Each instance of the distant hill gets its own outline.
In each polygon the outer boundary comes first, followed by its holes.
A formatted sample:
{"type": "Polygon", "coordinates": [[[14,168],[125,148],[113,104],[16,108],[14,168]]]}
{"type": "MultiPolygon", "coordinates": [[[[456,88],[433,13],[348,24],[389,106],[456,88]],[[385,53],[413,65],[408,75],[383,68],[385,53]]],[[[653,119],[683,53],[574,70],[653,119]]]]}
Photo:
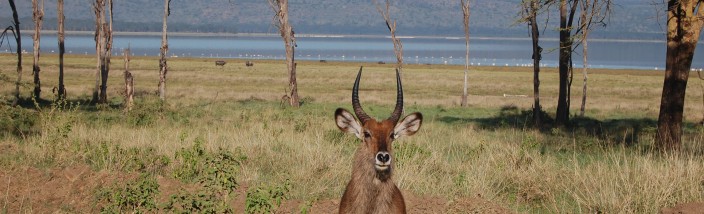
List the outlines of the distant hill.
{"type": "MultiPolygon", "coordinates": [[[[172,0],[169,21],[169,31],[177,32],[275,33],[275,28],[272,24],[273,13],[266,0],[172,0]]],[[[371,0],[290,0],[290,18],[297,34],[388,34],[384,23],[371,0]]],[[[463,36],[462,15],[458,0],[394,0],[392,4],[391,14],[398,24],[398,35],[463,36]]],[[[596,28],[592,38],[631,39],[664,39],[664,30],[660,25],[665,18],[664,5],[655,5],[650,0],[617,0],[609,24],[604,28],[596,28]]],[[[470,30],[472,36],[528,37],[526,25],[516,23],[520,0],[472,0],[471,5],[470,30]]],[[[115,31],[140,31],[157,32],[161,30],[161,17],[163,13],[163,1],[155,0],[127,0],[114,2],[115,31]]],[[[65,2],[66,30],[93,31],[94,15],[91,9],[91,0],[71,0],[65,2]]],[[[30,29],[33,24],[31,20],[31,2],[27,0],[17,0],[17,4],[23,28],[30,29]]],[[[46,1],[45,10],[45,29],[56,29],[56,1],[46,1]]],[[[7,1],[0,1],[0,26],[9,26],[11,22],[11,11],[7,1]]],[[[553,20],[549,23],[543,35],[548,37],[555,36],[557,9],[552,7],[550,16],[553,20]]],[[[546,23],[540,23],[542,28],[546,23]]]]}

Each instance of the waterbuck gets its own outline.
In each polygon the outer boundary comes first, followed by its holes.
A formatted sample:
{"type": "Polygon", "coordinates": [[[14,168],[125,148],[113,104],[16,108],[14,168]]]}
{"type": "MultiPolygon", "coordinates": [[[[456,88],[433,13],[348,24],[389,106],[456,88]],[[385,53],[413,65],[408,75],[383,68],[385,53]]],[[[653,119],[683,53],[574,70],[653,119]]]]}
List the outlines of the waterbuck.
{"type": "Polygon", "coordinates": [[[353,110],[359,121],[349,112],[342,108],[338,108],[335,113],[336,124],[340,130],[353,134],[362,141],[355,153],[353,160],[353,166],[351,179],[348,183],[340,203],[339,213],[406,213],[404,198],[398,188],[393,182],[392,175],[394,166],[393,159],[392,142],[402,136],[409,136],[415,134],[420,128],[422,121],[422,113],[416,112],[411,114],[399,121],[403,111],[403,91],[399,73],[396,69],[397,89],[397,99],[395,109],[388,119],[378,121],[366,114],[359,103],[358,92],[362,68],[360,68],[353,87],[352,96],[352,102],[353,110]]]}

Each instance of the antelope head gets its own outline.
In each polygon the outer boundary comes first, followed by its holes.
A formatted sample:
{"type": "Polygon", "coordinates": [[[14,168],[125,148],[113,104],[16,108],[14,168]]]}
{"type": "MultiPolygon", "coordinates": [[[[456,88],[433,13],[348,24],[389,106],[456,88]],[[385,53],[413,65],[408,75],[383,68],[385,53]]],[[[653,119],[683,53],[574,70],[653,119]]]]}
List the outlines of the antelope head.
{"type": "Polygon", "coordinates": [[[396,70],[397,90],[397,96],[396,105],[390,117],[384,120],[378,121],[365,113],[360,104],[358,95],[359,83],[362,71],[361,67],[353,85],[352,100],[352,106],[357,119],[349,112],[342,108],[338,108],[335,113],[336,124],[340,130],[353,134],[362,141],[360,147],[355,155],[353,174],[358,170],[365,172],[376,172],[374,177],[380,181],[385,181],[390,178],[393,164],[392,142],[400,137],[414,135],[419,129],[422,122],[422,114],[418,112],[413,113],[400,120],[403,112],[403,93],[401,81],[398,70],[396,70]]]}

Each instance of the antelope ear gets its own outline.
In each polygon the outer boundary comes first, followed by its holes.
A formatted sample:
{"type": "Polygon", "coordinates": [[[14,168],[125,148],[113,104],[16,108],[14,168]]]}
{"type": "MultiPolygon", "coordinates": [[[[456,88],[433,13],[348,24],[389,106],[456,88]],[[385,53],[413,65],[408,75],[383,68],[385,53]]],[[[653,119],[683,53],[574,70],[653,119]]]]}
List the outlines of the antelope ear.
{"type": "Polygon", "coordinates": [[[409,136],[414,134],[420,129],[422,122],[422,114],[418,112],[416,112],[407,116],[399,123],[395,126],[394,131],[394,139],[398,139],[402,136],[409,136]]]}
{"type": "Polygon", "coordinates": [[[363,139],[362,132],[362,127],[352,114],[350,113],[346,110],[342,108],[338,108],[335,112],[335,119],[337,127],[344,132],[351,133],[358,137],[359,139],[363,139]]]}

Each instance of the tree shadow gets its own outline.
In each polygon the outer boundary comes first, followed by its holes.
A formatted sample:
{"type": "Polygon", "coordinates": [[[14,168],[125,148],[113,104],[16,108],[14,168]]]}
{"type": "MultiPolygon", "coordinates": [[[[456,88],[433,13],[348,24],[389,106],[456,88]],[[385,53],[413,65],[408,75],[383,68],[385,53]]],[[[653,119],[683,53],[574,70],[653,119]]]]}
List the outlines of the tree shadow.
{"type": "MultiPolygon", "coordinates": [[[[86,97],[81,97],[64,99],[62,100],[55,97],[52,99],[45,99],[43,98],[37,99],[30,97],[21,97],[17,102],[15,107],[26,109],[44,109],[53,108],[58,106],[65,107],[68,105],[72,105],[78,107],[79,110],[89,112],[96,112],[106,110],[112,110],[125,108],[122,102],[118,102],[96,103],[91,100],[93,99],[86,97]]],[[[4,105],[12,105],[11,103],[15,101],[6,101],[4,105]]]]}
{"type": "MultiPolygon", "coordinates": [[[[522,110],[514,106],[504,106],[500,110],[494,117],[474,118],[451,116],[445,116],[439,117],[438,121],[448,124],[472,124],[479,129],[488,130],[512,129],[537,130],[544,134],[555,134],[555,132],[563,132],[573,136],[585,136],[594,137],[612,144],[623,144],[630,146],[640,143],[644,134],[654,134],[657,127],[657,120],[649,118],[625,118],[602,120],[589,117],[573,117],[568,125],[558,128],[552,116],[545,112],[540,112],[542,117],[543,122],[541,127],[534,127],[533,123],[533,113],[532,109],[522,110]]],[[[688,128],[694,129],[695,124],[683,124],[688,128]]]]}

